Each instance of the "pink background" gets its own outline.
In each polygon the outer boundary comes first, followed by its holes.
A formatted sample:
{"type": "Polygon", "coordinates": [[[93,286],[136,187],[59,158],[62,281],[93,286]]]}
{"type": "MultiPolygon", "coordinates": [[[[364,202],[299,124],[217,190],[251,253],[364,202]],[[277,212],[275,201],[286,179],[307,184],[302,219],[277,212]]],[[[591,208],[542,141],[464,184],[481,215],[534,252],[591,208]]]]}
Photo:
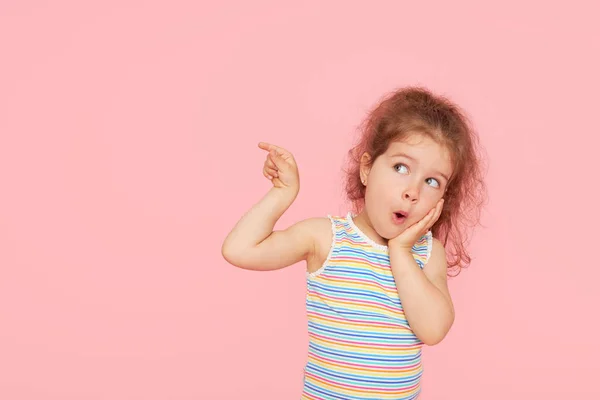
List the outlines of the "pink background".
{"type": "Polygon", "coordinates": [[[405,84],[422,84],[451,97],[469,111],[488,152],[490,202],[472,244],[473,265],[450,283],[457,311],[456,323],[444,342],[424,351],[423,399],[527,399],[600,398],[598,383],[600,347],[597,235],[599,46],[598,7],[589,2],[569,1],[569,9],[544,1],[483,5],[479,1],[431,2],[266,1],[208,2],[186,1],[1,1],[0,8],[0,399],[299,399],[307,347],[304,264],[269,273],[248,272],[228,265],[220,255],[221,242],[238,218],[266,192],[271,184],[261,175],[264,154],[255,144],[267,140],[293,151],[300,166],[302,189],[298,199],[276,227],[283,228],[301,218],[346,212],[340,182],[342,162],[365,111],[386,91],[405,84]]]}

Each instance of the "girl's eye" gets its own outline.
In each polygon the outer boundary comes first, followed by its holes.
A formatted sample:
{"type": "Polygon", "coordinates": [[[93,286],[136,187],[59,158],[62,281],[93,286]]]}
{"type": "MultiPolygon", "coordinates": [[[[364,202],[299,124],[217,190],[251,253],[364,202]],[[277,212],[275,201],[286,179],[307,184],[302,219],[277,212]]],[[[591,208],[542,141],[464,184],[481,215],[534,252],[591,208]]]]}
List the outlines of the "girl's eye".
{"type": "Polygon", "coordinates": [[[440,185],[439,181],[434,178],[428,178],[427,177],[426,182],[434,187],[439,188],[440,186],[440,185]]]}
{"type": "Polygon", "coordinates": [[[396,164],[394,167],[396,170],[397,171],[404,174],[408,173],[408,167],[406,165],[402,164],[396,164]]]}

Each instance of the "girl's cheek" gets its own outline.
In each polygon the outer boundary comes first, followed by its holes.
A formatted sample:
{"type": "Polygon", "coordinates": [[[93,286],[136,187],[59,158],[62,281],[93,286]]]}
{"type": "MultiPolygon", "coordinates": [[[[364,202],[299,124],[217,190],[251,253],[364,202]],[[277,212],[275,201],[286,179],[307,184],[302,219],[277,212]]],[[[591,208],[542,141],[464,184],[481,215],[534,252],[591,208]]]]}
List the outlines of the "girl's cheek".
{"type": "Polygon", "coordinates": [[[439,200],[443,197],[443,193],[441,190],[435,189],[436,190],[432,189],[427,191],[426,196],[428,205],[429,204],[431,204],[431,208],[435,207],[435,206],[439,200]]]}

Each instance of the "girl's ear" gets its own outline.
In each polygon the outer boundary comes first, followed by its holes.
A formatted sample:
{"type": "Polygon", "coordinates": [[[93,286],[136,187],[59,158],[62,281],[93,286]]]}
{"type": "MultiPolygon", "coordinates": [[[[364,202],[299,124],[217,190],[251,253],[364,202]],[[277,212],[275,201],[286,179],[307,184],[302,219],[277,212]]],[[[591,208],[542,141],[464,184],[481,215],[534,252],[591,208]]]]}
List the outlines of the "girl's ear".
{"type": "Polygon", "coordinates": [[[366,152],[362,154],[360,161],[360,177],[363,184],[364,185],[368,184],[367,183],[367,179],[372,165],[371,164],[371,156],[367,153],[366,152]]]}

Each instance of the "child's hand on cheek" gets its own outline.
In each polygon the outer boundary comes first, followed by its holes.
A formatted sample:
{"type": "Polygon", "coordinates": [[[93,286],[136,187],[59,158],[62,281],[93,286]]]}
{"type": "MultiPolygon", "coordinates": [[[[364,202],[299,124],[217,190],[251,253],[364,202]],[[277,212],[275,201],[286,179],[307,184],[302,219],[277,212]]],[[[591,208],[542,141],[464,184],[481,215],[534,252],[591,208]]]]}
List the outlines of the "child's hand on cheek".
{"type": "Polygon", "coordinates": [[[393,249],[411,252],[413,246],[436,222],[441,214],[443,207],[444,199],[440,199],[434,208],[419,221],[409,227],[395,238],[389,240],[388,245],[391,252],[393,249]]]}

